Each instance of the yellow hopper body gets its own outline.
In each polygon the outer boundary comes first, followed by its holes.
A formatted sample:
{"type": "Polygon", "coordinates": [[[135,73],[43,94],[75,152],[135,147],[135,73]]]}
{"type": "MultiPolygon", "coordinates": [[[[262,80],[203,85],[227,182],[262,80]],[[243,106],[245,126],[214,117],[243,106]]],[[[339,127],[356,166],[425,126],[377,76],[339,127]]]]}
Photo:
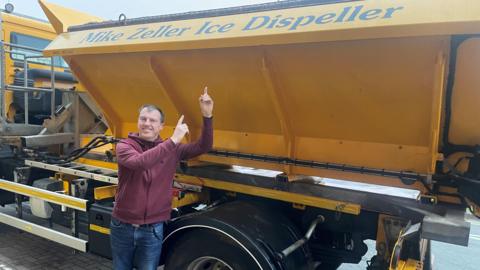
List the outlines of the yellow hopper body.
{"type": "MultiPolygon", "coordinates": [[[[102,109],[115,136],[124,137],[136,129],[138,109],[142,104],[152,103],[161,107],[166,115],[166,128],[162,137],[170,136],[179,116],[183,114],[192,132],[191,141],[198,136],[201,126],[201,116],[197,98],[206,85],[214,101],[214,149],[297,160],[339,164],[429,175],[434,174],[436,161],[441,158],[440,152],[444,126],[447,81],[452,67],[456,68],[449,136],[451,143],[470,145],[480,144],[480,127],[477,117],[480,113],[480,78],[474,74],[480,69],[480,38],[475,36],[480,30],[480,2],[475,0],[404,0],[390,1],[368,0],[235,14],[198,16],[190,18],[157,17],[72,27],[68,30],[56,26],[59,35],[46,50],[45,54],[62,56],[102,109]],[[451,52],[453,36],[471,35],[458,49],[458,55],[452,64],[451,52]]],[[[309,168],[305,166],[205,155],[202,160],[272,169],[289,173],[336,177],[394,185],[380,177],[309,168]]],[[[50,4],[43,3],[46,10],[50,4]]],[[[61,18],[58,14],[49,17],[61,18]]]]}

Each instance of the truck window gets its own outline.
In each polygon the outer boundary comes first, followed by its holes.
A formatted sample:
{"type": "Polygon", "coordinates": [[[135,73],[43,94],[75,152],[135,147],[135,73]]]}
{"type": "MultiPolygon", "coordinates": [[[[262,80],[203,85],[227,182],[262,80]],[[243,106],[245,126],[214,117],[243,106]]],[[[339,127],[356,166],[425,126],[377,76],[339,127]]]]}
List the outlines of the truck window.
{"type": "MultiPolygon", "coordinates": [[[[51,40],[44,39],[28,35],[20,34],[13,31],[10,35],[10,41],[12,44],[16,44],[33,48],[41,50],[45,49],[51,41],[51,40]]],[[[19,54],[12,53],[10,54],[12,59],[17,60],[23,61],[24,58],[23,53],[28,56],[33,55],[39,55],[39,52],[34,51],[26,49],[12,47],[12,52],[18,52],[23,54],[19,54]]],[[[57,56],[53,58],[55,67],[68,68],[67,63],[60,57],[57,56]]],[[[50,65],[51,61],[50,58],[34,58],[29,60],[29,62],[41,64],[50,65]]]]}

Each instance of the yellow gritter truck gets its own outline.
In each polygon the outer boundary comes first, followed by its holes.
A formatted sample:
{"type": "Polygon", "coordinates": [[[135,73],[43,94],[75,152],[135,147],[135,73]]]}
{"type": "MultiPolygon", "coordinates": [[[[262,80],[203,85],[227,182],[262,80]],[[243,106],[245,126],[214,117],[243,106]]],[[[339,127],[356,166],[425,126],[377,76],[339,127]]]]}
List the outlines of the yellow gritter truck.
{"type": "Polygon", "coordinates": [[[190,129],[189,140],[196,140],[201,130],[201,117],[197,110],[197,94],[206,84],[215,101],[214,122],[214,150],[194,161],[182,162],[172,183],[176,189],[171,219],[165,232],[162,262],[166,269],[335,269],[343,263],[358,263],[367,251],[366,239],[376,240],[376,255],[369,259],[368,269],[432,269],[431,240],[467,246],[470,227],[464,216],[466,210],[480,217],[480,123],[480,80],[476,73],[480,68],[480,2],[473,0],[399,0],[395,1],[298,0],[131,19],[122,14],[118,20],[92,22],[92,18],[66,8],[40,1],[41,5],[59,36],[44,51],[45,56],[62,56],[104,114],[111,136],[92,139],[80,136],[82,149],[57,155],[28,148],[28,154],[19,158],[26,163],[16,178],[36,182],[35,172],[52,173],[48,183],[64,182],[63,195],[16,181],[0,181],[0,188],[39,199],[38,205],[59,204],[72,210],[61,212],[69,217],[67,226],[73,234],[60,237],[56,230],[33,225],[31,221],[0,213],[0,221],[19,228],[34,226],[30,231],[79,250],[94,252],[109,257],[109,215],[117,181],[114,142],[136,129],[138,107],[146,103],[157,104],[166,113],[166,127],[162,136],[169,137],[179,116],[183,114],[190,129]]]}

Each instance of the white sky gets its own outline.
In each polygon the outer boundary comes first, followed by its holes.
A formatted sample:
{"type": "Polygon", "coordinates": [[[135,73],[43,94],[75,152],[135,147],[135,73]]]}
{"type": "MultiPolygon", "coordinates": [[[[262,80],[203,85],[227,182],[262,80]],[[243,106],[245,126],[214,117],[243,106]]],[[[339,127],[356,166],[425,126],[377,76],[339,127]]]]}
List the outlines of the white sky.
{"type": "MultiPolygon", "coordinates": [[[[208,9],[226,7],[245,5],[258,3],[275,2],[275,0],[155,0],[65,0],[47,0],[47,2],[51,2],[62,6],[81,11],[106,19],[117,19],[122,12],[129,18],[133,18],[146,16],[157,15],[208,9]]],[[[12,3],[15,7],[14,12],[47,20],[39,5],[37,0],[0,0],[0,7],[3,8],[6,3],[12,3]]]]}

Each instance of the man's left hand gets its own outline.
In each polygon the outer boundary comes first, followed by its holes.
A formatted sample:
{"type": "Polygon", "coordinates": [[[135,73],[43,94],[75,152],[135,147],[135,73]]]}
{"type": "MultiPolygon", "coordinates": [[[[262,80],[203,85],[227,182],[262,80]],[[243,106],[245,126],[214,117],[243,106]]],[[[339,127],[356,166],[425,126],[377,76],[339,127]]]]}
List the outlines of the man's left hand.
{"type": "Polygon", "coordinates": [[[214,103],[212,99],[208,94],[208,87],[206,87],[204,88],[204,92],[199,98],[200,108],[203,116],[211,119],[213,110],[213,105],[214,103]]]}

